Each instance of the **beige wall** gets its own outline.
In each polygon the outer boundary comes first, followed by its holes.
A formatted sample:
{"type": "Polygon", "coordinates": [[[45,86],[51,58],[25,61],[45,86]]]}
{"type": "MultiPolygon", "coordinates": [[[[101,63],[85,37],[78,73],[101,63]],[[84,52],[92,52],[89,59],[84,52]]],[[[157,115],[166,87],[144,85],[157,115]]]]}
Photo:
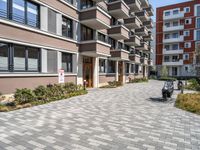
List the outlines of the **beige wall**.
{"type": "Polygon", "coordinates": [[[99,82],[100,84],[105,83],[107,83],[111,81],[115,81],[115,74],[111,75],[99,75],[99,82]]]}
{"type": "MultiPolygon", "coordinates": [[[[1,77],[0,80],[0,92],[4,93],[2,94],[7,94],[15,92],[16,88],[20,89],[23,88],[28,88],[32,89],[40,85],[54,84],[58,83],[58,77],[1,77]]],[[[76,83],[76,76],[69,76],[65,77],[65,82],[71,82],[76,83]]]]}

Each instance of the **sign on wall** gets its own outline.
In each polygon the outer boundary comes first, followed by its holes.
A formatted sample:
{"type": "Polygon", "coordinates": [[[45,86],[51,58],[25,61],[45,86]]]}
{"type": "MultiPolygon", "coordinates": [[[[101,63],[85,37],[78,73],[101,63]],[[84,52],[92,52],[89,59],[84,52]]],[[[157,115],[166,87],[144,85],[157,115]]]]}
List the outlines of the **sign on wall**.
{"type": "Polygon", "coordinates": [[[62,69],[60,69],[58,73],[58,83],[65,83],[65,77],[64,70],[62,69]]]}

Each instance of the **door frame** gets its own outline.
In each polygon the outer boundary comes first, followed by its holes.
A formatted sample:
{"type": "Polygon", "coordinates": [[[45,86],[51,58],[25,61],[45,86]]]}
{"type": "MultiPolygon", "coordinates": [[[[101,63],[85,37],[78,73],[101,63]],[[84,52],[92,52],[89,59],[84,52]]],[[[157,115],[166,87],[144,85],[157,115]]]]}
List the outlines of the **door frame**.
{"type": "Polygon", "coordinates": [[[88,83],[86,86],[89,87],[93,87],[94,82],[93,75],[93,68],[94,70],[93,62],[93,58],[92,57],[84,56],[83,57],[83,69],[82,67],[83,75],[83,83],[85,79],[88,83]],[[85,77],[86,77],[85,70],[85,69],[88,65],[90,69],[90,78],[88,82],[85,77]],[[84,57],[86,59],[90,59],[90,62],[84,62],[84,57]]]}

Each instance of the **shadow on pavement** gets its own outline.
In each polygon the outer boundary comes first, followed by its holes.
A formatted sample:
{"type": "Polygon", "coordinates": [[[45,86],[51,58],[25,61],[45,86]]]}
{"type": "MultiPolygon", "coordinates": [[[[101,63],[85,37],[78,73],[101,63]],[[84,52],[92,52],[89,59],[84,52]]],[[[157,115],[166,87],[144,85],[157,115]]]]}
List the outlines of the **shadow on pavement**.
{"type": "Polygon", "coordinates": [[[161,97],[152,97],[147,100],[154,102],[156,102],[160,103],[158,102],[163,103],[173,103],[174,101],[174,99],[172,98],[167,98],[167,100],[166,100],[161,97]]]}

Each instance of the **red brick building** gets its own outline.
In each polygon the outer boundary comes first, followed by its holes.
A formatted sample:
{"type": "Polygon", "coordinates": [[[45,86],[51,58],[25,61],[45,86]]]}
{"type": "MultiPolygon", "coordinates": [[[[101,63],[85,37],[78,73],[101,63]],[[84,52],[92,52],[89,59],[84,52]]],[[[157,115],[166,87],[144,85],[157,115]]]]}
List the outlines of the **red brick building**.
{"type": "Polygon", "coordinates": [[[196,72],[197,68],[197,62],[196,58],[197,50],[196,48],[200,39],[200,0],[193,0],[195,1],[190,1],[162,7],[158,8],[157,7],[156,30],[156,62],[158,73],[160,76],[162,66],[167,66],[169,76],[194,76],[198,73],[196,72]]]}

